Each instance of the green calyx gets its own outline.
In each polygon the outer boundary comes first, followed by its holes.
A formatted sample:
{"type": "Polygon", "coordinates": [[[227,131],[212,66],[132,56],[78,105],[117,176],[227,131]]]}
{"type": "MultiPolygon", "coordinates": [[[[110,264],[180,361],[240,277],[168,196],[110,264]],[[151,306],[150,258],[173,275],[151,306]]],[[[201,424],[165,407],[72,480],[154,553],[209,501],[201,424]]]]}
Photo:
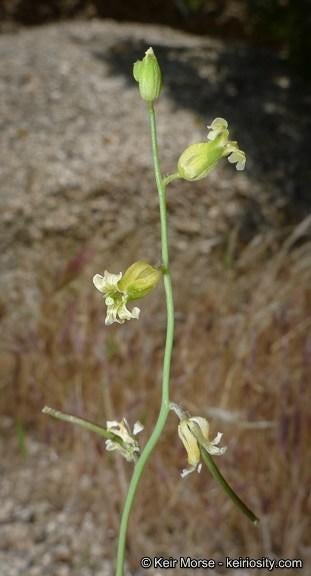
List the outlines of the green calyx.
{"type": "Polygon", "coordinates": [[[160,68],[156,57],[151,47],[146,52],[143,60],[135,62],[133,68],[133,73],[134,79],[138,82],[140,94],[143,99],[148,102],[152,102],[158,98],[160,94],[162,86],[162,77],[160,68]]]}
{"type": "Polygon", "coordinates": [[[190,146],[183,152],[178,161],[178,172],[181,178],[191,181],[199,180],[205,177],[215,166],[222,157],[223,155],[223,147],[219,146],[215,146],[215,142],[204,142],[202,143],[197,143],[190,146]]]}
{"type": "Polygon", "coordinates": [[[199,180],[203,178],[213,169],[214,169],[221,158],[228,157],[229,163],[234,164],[237,170],[244,170],[246,159],[245,153],[239,147],[238,142],[229,140],[229,135],[228,124],[226,120],[222,118],[215,118],[211,125],[207,127],[210,129],[207,136],[208,142],[201,142],[190,145],[181,155],[178,161],[178,173],[180,178],[191,181],[199,180]]]}
{"type": "Polygon", "coordinates": [[[130,266],[126,271],[122,278],[118,283],[118,289],[127,294],[128,301],[135,300],[145,296],[151,292],[161,278],[161,271],[158,269],[143,261],[138,261],[130,266]]]}

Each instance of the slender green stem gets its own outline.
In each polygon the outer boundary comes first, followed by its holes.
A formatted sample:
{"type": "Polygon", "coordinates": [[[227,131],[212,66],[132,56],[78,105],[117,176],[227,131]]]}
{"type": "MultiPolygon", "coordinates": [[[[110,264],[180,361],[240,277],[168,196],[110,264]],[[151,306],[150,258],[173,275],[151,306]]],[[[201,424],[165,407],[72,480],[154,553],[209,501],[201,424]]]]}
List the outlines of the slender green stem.
{"type": "Polygon", "coordinates": [[[42,413],[49,415],[57,419],[70,423],[77,425],[91,432],[98,434],[99,436],[107,438],[122,444],[122,440],[117,436],[111,432],[100,426],[90,421],[83,418],[77,417],[73,415],[56,410],[48,406],[46,406],[42,409],[42,413]]]}
{"type": "Polygon", "coordinates": [[[152,102],[148,107],[151,136],[152,153],[156,183],[158,189],[160,213],[163,276],[166,299],[167,321],[166,339],[163,364],[161,405],[159,415],[153,431],[143,450],[141,455],[136,464],[134,470],[129,487],[122,514],[120,526],[119,535],[116,569],[116,576],[123,576],[124,572],[124,559],[129,515],[132,508],[139,483],[146,464],[161,435],[167,419],[169,411],[169,391],[171,359],[172,355],[174,332],[174,307],[172,286],[169,265],[168,229],[167,220],[166,197],[166,186],[161,175],[158,150],[156,126],[155,114],[152,102]]]}
{"type": "Polygon", "coordinates": [[[205,463],[214,479],[218,482],[229,497],[240,510],[256,525],[259,521],[255,515],[248,507],[239,497],[227,482],[222,475],[210,454],[203,448],[200,448],[202,457],[205,463]]]}
{"type": "Polygon", "coordinates": [[[180,176],[178,172],[175,172],[165,177],[163,180],[164,185],[166,186],[173,181],[177,179],[180,179],[180,176]]]}

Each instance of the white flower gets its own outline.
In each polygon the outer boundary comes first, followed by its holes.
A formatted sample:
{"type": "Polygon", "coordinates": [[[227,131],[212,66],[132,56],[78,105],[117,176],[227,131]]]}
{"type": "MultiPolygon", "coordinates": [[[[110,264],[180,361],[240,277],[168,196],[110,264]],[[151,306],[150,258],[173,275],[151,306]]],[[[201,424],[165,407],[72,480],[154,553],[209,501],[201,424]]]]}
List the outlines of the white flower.
{"type": "Polygon", "coordinates": [[[134,437],[143,430],[143,426],[138,420],[134,425],[132,433],[126,419],[124,417],[121,422],[113,421],[107,421],[107,430],[111,432],[120,438],[122,442],[118,442],[110,439],[106,440],[105,444],[108,451],[117,451],[129,462],[133,461],[135,462],[140,451],[139,445],[134,437]]]}
{"type": "Polygon", "coordinates": [[[216,137],[225,132],[225,133],[229,134],[228,129],[228,123],[224,118],[218,117],[220,118],[215,118],[212,123],[212,124],[207,126],[210,130],[206,138],[210,141],[214,141],[216,137]]]}
{"type": "Polygon", "coordinates": [[[171,402],[170,407],[176,413],[180,420],[178,427],[178,434],[187,452],[189,467],[183,470],[181,474],[183,478],[197,469],[199,473],[202,466],[201,461],[201,454],[200,447],[204,448],[210,455],[220,455],[224,454],[227,448],[218,446],[222,437],[222,433],[217,433],[216,437],[212,440],[209,440],[209,424],[206,418],[198,417],[191,417],[177,405],[171,402]]]}
{"type": "Polygon", "coordinates": [[[246,156],[244,152],[240,149],[237,141],[230,141],[229,138],[228,122],[223,118],[219,117],[214,119],[211,125],[207,126],[210,130],[208,133],[207,138],[210,141],[214,141],[216,138],[224,147],[223,156],[227,156],[230,163],[235,163],[238,171],[244,170],[246,162],[246,156]]]}
{"type": "Polygon", "coordinates": [[[192,144],[186,148],[179,158],[178,163],[178,176],[186,180],[191,181],[199,180],[205,177],[209,172],[215,168],[218,163],[222,158],[227,157],[230,163],[236,163],[236,170],[242,170],[245,168],[246,158],[245,153],[240,150],[237,141],[229,141],[229,134],[228,123],[224,118],[218,117],[208,126],[209,131],[207,135],[208,142],[200,142],[192,144]]]}
{"type": "Polygon", "coordinates": [[[233,150],[229,156],[228,157],[228,161],[231,163],[236,163],[236,168],[239,172],[240,171],[244,170],[246,161],[246,157],[244,152],[237,148],[238,149],[233,150]]]}
{"type": "Polygon", "coordinates": [[[138,319],[140,314],[140,309],[136,306],[130,312],[126,305],[128,300],[128,296],[127,292],[119,288],[118,284],[122,277],[122,271],[118,274],[112,274],[107,271],[105,271],[103,276],[99,274],[95,274],[93,278],[93,282],[95,286],[105,297],[105,303],[107,307],[107,313],[105,321],[106,326],[116,322],[122,324],[127,320],[134,319],[138,319]]]}

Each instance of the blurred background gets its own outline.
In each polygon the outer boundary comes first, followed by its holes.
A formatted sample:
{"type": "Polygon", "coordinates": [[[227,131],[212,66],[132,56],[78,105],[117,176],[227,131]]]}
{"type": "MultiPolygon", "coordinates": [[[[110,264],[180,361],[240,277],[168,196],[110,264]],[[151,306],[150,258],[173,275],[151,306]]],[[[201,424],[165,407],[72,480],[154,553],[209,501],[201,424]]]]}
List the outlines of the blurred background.
{"type": "Polygon", "coordinates": [[[310,317],[310,149],[310,1],[306,0],[161,0],[124,2],[97,0],[2,0],[0,4],[0,192],[1,196],[0,259],[1,273],[0,418],[0,556],[1,576],[95,576],[112,575],[120,513],[132,466],[106,451],[101,439],[40,414],[45,404],[104,424],[107,419],[141,420],[145,426],[142,442],[149,436],[158,412],[165,327],[165,303],[161,286],[141,303],[141,320],[120,326],[104,327],[105,305],[92,285],[92,276],[105,270],[117,273],[139,259],[160,263],[160,235],[158,206],[150,156],[146,112],[132,77],[132,65],[152,44],[164,74],[164,89],[156,108],[163,173],[174,172],[179,155],[188,144],[206,138],[206,127],[217,115],[227,118],[232,136],[247,153],[246,172],[238,173],[224,161],[207,179],[196,183],[175,182],[168,191],[172,267],[176,304],[176,333],[172,375],[172,398],[194,414],[210,418],[212,436],[222,430],[228,451],[218,462],[222,473],[261,519],[258,528],[248,524],[206,472],[179,479],[187,458],[177,435],[175,415],[171,415],[164,435],[146,471],[131,519],[127,557],[128,574],[140,576],[139,558],[148,555],[207,557],[302,558],[306,575],[310,570],[310,441],[310,403],[308,391],[311,358],[310,317]]]}

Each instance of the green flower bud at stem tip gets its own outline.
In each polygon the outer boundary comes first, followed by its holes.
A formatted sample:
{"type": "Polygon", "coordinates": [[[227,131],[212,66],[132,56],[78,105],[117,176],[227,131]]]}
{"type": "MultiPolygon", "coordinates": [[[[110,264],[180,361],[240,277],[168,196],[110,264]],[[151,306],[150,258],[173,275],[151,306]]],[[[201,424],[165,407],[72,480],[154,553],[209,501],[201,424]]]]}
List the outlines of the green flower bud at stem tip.
{"type": "Polygon", "coordinates": [[[138,261],[129,267],[122,278],[118,283],[119,289],[127,293],[129,301],[141,298],[150,293],[158,282],[162,274],[160,270],[143,261],[138,261]]]}
{"type": "Polygon", "coordinates": [[[143,60],[135,62],[133,68],[133,73],[134,79],[138,82],[140,94],[143,99],[148,102],[152,102],[159,97],[162,86],[162,77],[160,68],[156,57],[151,46],[146,52],[143,60]]]}

